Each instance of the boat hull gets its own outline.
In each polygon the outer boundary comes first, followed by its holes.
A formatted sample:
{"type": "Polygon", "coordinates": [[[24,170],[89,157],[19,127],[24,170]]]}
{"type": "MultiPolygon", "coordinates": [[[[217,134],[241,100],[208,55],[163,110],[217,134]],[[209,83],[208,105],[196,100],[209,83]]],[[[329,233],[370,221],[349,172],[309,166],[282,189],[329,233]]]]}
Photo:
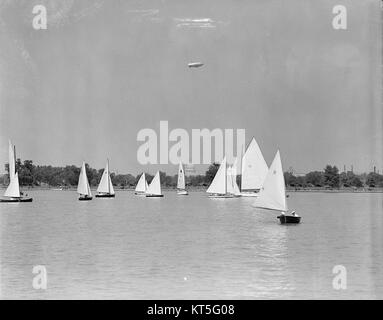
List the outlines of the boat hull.
{"type": "Polygon", "coordinates": [[[10,198],[8,199],[0,199],[0,202],[6,203],[10,203],[25,202],[32,202],[33,200],[33,198],[10,198]]]}
{"type": "Polygon", "coordinates": [[[295,216],[283,215],[281,215],[277,217],[280,221],[281,224],[299,224],[301,220],[301,217],[295,216]]]}
{"type": "Polygon", "coordinates": [[[184,190],[180,190],[182,191],[177,191],[177,195],[188,195],[188,191],[184,190]]]}
{"type": "Polygon", "coordinates": [[[231,198],[237,198],[236,196],[232,195],[227,195],[211,194],[213,195],[209,195],[208,198],[218,198],[222,199],[231,198]]]}
{"type": "Polygon", "coordinates": [[[87,197],[79,197],[78,201],[79,200],[80,201],[88,201],[92,200],[93,197],[85,196],[87,197]]]}
{"type": "Polygon", "coordinates": [[[162,195],[149,194],[144,195],[148,198],[157,198],[165,196],[161,194],[162,195]]]}
{"type": "Polygon", "coordinates": [[[258,197],[258,193],[254,192],[241,192],[241,196],[244,197],[258,197]]]}
{"type": "Polygon", "coordinates": [[[114,198],[115,196],[115,194],[96,194],[95,197],[98,198],[114,198]]]}
{"type": "Polygon", "coordinates": [[[145,198],[146,194],[143,192],[135,192],[135,195],[138,196],[144,196],[145,198]]]}

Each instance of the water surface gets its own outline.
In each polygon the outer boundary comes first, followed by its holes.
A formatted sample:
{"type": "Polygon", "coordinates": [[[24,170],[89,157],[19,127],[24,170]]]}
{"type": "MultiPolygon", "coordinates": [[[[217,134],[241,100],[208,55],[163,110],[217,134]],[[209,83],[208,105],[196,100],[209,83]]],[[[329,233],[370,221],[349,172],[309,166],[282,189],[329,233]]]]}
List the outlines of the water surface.
{"type": "Polygon", "coordinates": [[[296,210],[303,218],[301,225],[284,226],[278,223],[275,213],[251,208],[252,198],[224,199],[209,199],[204,192],[191,192],[189,196],[178,196],[173,192],[165,192],[165,197],[146,199],[127,191],[117,191],[116,199],[94,199],[88,202],[79,202],[74,191],[33,191],[34,202],[19,204],[0,204],[0,280],[1,298],[6,299],[76,299],[100,298],[111,299],[287,299],[359,299],[383,298],[383,280],[382,263],[383,227],[382,194],[364,193],[291,193],[288,202],[290,208],[296,210]],[[32,289],[32,268],[37,265],[45,265],[48,273],[48,290],[32,289]],[[332,283],[334,276],[332,270],[335,265],[344,265],[347,270],[347,290],[334,290],[332,283]]]}

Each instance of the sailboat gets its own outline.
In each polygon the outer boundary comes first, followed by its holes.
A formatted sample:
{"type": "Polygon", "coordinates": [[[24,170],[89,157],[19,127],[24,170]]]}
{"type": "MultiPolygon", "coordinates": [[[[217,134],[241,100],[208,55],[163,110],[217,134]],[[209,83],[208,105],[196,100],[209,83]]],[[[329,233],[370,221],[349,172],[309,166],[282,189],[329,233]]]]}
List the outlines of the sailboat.
{"type": "Polygon", "coordinates": [[[146,195],[146,191],[148,188],[148,184],[146,180],[145,173],[142,173],[142,174],[136,186],[135,191],[135,195],[145,196],[146,195]]]}
{"type": "Polygon", "coordinates": [[[231,194],[236,197],[240,197],[242,195],[241,194],[240,190],[236,181],[237,175],[237,158],[235,158],[233,165],[228,167],[227,172],[227,193],[231,194]]]}
{"type": "MultiPolygon", "coordinates": [[[[227,164],[226,157],[224,157],[214,178],[206,192],[209,193],[209,198],[234,198],[233,194],[228,192],[228,185],[227,168],[227,164]]],[[[230,186],[229,187],[229,191],[231,191],[230,186]]]]}
{"type": "Polygon", "coordinates": [[[9,141],[9,176],[10,182],[4,194],[5,199],[0,199],[0,202],[32,202],[33,199],[30,197],[24,197],[22,192],[20,192],[18,174],[16,171],[16,163],[15,165],[16,153],[15,146],[12,145],[11,141],[9,141]]]}
{"type": "Polygon", "coordinates": [[[241,195],[245,197],[256,197],[258,193],[262,186],[268,171],[268,167],[266,162],[263,156],[259,146],[254,137],[253,137],[245,153],[242,158],[241,179],[241,195]]]}
{"type": "Polygon", "coordinates": [[[92,196],[89,184],[87,177],[86,172],[85,162],[83,162],[80,173],[78,185],[77,189],[77,193],[81,194],[80,195],[79,200],[81,201],[85,201],[92,200],[92,196]]]}
{"type": "Polygon", "coordinates": [[[146,192],[146,197],[163,197],[161,190],[160,174],[158,170],[157,172],[147,189],[146,192]]]}
{"type": "Polygon", "coordinates": [[[254,204],[255,207],[269,210],[280,211],[281,215],[277,217],[282,224],[289,223],[300,223],[301,217],[297,216],[293,210],[292,215],[285,215],[288,211],[286,199],[285,183],[281,161],[279,150],[278,150],[268,172],[263,185],[256,200],[254,204]]]}
{"type": "Polygon", "coordinates": [[[102,175],[99,185],[97,189],[98,194],[96,194],[95,198],[110,198],[115,197],[115,193],[114,190],[111,180],[109,170],[109,160],[107,160],[106,166],[102,175]]]}
{"type": "Polygon", "coordinates": [[[185,181],[185,175],[183,166],[181,162],[179,164],[178,174],[177,187],[177,194],[180,195],[188,195],[188,191],[186,190],[185,181]]]}

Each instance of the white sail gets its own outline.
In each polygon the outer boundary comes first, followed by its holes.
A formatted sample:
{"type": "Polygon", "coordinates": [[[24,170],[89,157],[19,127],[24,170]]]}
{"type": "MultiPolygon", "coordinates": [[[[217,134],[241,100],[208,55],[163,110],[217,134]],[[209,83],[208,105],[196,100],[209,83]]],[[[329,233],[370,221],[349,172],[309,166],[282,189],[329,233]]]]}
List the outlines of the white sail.
{"type": "Polygon", "coordinates": [[[287,207],[285,189],[285,184],[283,172],[279,150],[278,150],[265,179],[263,186],[260,191],[259,195],[254,204],[255,207],[281,211],[283,212],[288,210],[287,207]]]}
{"type": "Polygon", "coordinates": [[[227,174],[226,161],[226,157],[224,157],[216,174],[212,182],[206,192],[208,193],[215,194],[226,194],[227,192],[227,177],[226,179],[227,174]]]}
{"type": "Polygon", "coordinates": [[[228,166],[227,171],[226,179],[227,187],[227,193],[232,194],[236,193],[235,192],[234,181],[233,172],[233,168],[232,166],[228,166]]]}
{"type": "Polygon", "coordinates": [[[146,191],[148,187],[147,181],[146,180],[145,173],[143,173],[140,178],[136,186],[135,191],[138,192],[142,192],[142,193],[146,192],[146,191]]]}
{"type": "Polygon", "coordinates": [[[77,190],[78,193],[82,195],[86,195],[91,196],[91,192],[89,184],[86,173],[85,162],[83,162],[81,169],[77,190]]]}
{"type": "Polygon", "coordinates": [[[146,189],[146,194],[153,195],[161,195],[161,189],[160,174],[158,170],[157,172],[153,179],[148,187],[147,191],[146,189]]]}
{"type": "Polygon", "coordinates": [[[232,178],[233,188],[234,190],[233,194],[236,195],[240,195],[241,193],[239,187],[237,183],[237,174],[238,160],[236,156],[233,164],[231,170],[232,178]]]}
{"type": "Polygon", "coordinates": [[[248,147],[242,159],[242,174],[241,187],[242,191],[247,190],[259,189],[261,188],[268,171],[268,166],[256,141],[254,137],[248,147]]]}
{"type": "Polygon", "coordinates": [[[10,183],[4,194],[5,198],[6,197],[20,198],[20,191],[19,186],[18,173],[16,173],[13,178],[13,179],[10,180],[10,183]]]}
{"type": "Polygon", "coordinates": [[[97,189],[97,192],[101,193],[114,194],[114,189],[111,180],[109,170],[109,162],[108,160],[101,179],[99,185],[97,189]]]}
{"type": "Polygon", "coordinates": [[[15,149],[10,140],[9,142],[9,171],[10,181],[14,179],[16,171],[15,168],[15,160],[16,156],[15,153],[15,149]]]}
{"type": "Polygon", "coordinates": [[[185,189],[185,175],[182,163],[180,161],[179,165],[178,174],[177,188],[183,190],[185,189]]]}

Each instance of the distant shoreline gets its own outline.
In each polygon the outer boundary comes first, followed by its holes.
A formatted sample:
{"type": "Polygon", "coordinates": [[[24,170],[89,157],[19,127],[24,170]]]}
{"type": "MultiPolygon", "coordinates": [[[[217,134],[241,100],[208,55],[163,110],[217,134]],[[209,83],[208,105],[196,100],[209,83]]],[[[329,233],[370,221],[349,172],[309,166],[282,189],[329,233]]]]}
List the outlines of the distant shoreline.
{"type": "MultiPolygon", "coordinates": [[[[293,193],[297,192],[308,193],[383,193],[383,188],[360,188],[356,189],[346,188],[335,189],[317,188],[300,188],[298,189],[287,187],[286,190],[287,193],[293,193]]],[[[59,191],[76,191],[77,187],[65,187],[61,189],[60,187],[42,187],[40,186],[28,187],[25,186],[20,188],[25,191],[31,191],[35,190],[38,191],[42,190],[59,191]]],[[[188,191],[193,192],[202,192],[207,190],[207,187],[198,187],[192,186],[187,188],[188,191]]],[[[115,191],[126,191],[131,192],[135,190],[135,187],[122,188],[114,186],[115,191]]],[[[162,190],[165,191],[175,191],[178,189],[171,187],[164,187],[163,185],[162,190]]],[[[96,187],[90,189],[96,193],[96,187]]],[[[4,190],[7,188],[2,186],[1,185],[0,189],[4,190]]]]}

